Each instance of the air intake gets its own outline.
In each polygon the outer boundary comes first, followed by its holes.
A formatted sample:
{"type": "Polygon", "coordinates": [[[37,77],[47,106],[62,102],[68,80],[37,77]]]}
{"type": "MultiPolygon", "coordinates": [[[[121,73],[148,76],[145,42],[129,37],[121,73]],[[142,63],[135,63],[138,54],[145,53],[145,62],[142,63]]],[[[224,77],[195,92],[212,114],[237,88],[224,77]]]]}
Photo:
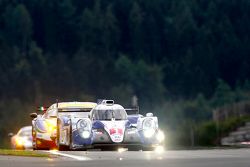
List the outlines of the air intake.
{"type": "Polygon", "coordinates": [[[113,105],[114,104],[114,100],[104,100],[103,99],[102,104],[109,105],[113,105]]]}

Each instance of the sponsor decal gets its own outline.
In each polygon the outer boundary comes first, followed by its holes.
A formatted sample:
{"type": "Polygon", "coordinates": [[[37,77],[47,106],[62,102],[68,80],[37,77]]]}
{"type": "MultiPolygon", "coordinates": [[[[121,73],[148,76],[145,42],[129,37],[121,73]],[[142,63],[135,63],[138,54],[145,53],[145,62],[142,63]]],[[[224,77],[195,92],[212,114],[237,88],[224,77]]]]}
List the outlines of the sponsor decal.
{"type": "Polygon", "coordinates": [[[105,125],[105,130],[109,133],[110,137],[113,142],[118,143],[123,141],[124,132],[125,128],[125,121],[106,121],[104,122],[103,120],[103,124],[105,125]]]}
{"type": "Polygon", "coordinates": [[[115,142],[121,142],[122,138],[122,136],[118,134],[114,134],[113,136],[112,134],[112,140],[115,142]]]}
{"type": "Polygon", "coordinates": [[[110,134],[111,138],[113,141],[114,142],[121,142],[122,140],[123,134],[123,130],[120,128],[111,128],[110,130],[110,134]]]}
{"type": "Polygon", "coordinates": [[[123,135],[123,130],[119,128],[113,128],[111,129],[110,130],[110,135],[116,134],[116,133],[120,135],[123,135]]]}

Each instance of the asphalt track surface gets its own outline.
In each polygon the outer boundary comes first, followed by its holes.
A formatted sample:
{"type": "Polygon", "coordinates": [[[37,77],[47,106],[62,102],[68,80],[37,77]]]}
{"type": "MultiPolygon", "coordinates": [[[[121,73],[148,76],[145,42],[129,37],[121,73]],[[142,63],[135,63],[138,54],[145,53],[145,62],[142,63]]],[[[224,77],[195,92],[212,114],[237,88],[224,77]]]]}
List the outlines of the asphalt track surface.
{"type": "Polygon", "coordinates": [[[191,150],[169,151],[164,151],[160,153],[152,151],[127,151],[123,152],[113,151],[106,151],[102,152],[100,151],[73,151],[63,152],[55,151],[45,152],[52,155],[51,158],[40,158],[8,156],[0,156],[0,166],[3,167],[67,167],[124,167],[250,167],[250,149],[229,149],[227,150],[191,150]]]}

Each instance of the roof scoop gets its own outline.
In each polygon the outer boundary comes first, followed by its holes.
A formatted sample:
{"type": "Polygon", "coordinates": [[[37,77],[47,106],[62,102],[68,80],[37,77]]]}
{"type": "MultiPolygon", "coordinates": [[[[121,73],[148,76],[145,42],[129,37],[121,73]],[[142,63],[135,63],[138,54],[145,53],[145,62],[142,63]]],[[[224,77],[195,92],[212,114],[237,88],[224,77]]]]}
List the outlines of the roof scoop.
{"type": "Polygon", "coordinates": [[[104,100],[103,99],[102,104],[107,105],[114,105],[114,100],[104,100]]]}

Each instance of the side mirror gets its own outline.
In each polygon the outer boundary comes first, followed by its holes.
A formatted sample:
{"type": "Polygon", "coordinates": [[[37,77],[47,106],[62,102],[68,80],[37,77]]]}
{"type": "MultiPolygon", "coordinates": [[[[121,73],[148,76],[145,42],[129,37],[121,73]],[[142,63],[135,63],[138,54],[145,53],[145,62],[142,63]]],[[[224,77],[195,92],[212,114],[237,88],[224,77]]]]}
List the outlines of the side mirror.
{"type": "Polygon", "coordinates": [[[30,113],[30,116],[32,119],[37,118],[37,113],[30,113]]]}
{"type": "Polygon", "coordinates": [[[12,133],[8,133],[8,137],[11,137],[15,135],[11,132],[12,133]]]}
{"type": "Polygon", "coordinates": [[[153,113],[148,113],[147,112],[146,117],[153,117],[153,113]]]}

